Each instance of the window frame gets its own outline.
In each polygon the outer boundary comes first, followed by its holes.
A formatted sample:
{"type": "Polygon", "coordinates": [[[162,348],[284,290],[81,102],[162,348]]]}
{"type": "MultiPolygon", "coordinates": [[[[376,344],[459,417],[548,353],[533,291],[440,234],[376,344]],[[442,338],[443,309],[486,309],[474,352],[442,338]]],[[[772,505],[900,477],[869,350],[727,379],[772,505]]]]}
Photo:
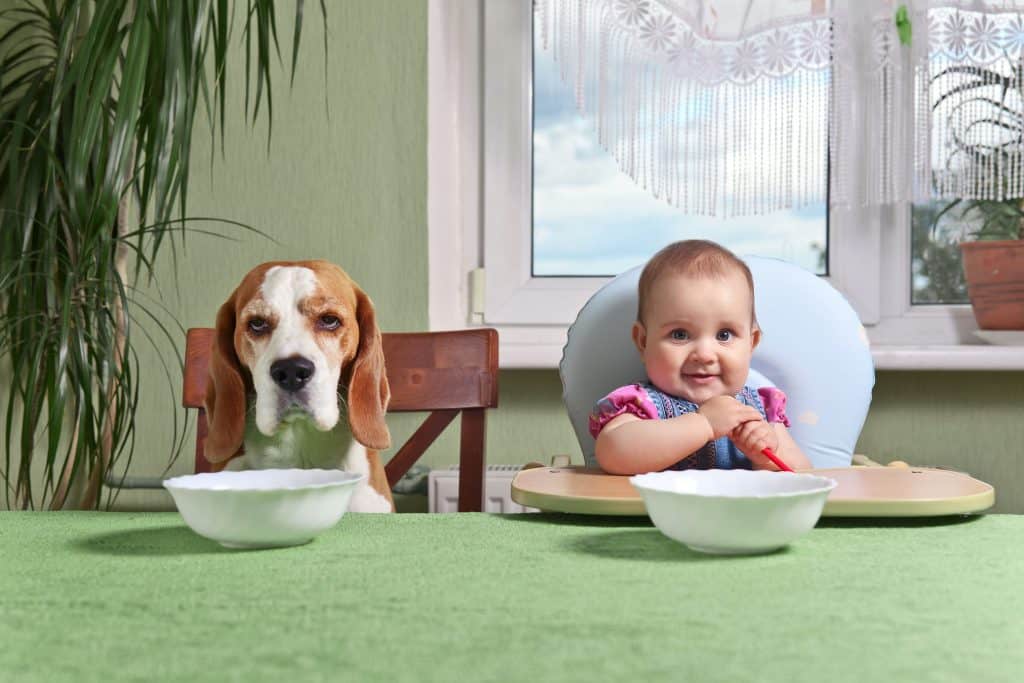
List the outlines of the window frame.
{"type": "MultiPolygon", "coordinates": [[[[430,0],[428,10],[428,199],[429,318],[431,330],[483,325],[498,328],[501,338],[499,365],[505,368],[557,368],[569,325],[588,297],[611,278],[591,277],[531,277],[532,187],[532,41],[531,0],[493,2],[430,0]]],[[[910,206],[904,203],[890,208],[832,207],[829,212],[829,282],[846,296],[866,327],[876,365],[879,369],[1024,369],[1024,348],[986,346],[973,335],[976,325],[969,305],[911,305],[910,206]]]]}

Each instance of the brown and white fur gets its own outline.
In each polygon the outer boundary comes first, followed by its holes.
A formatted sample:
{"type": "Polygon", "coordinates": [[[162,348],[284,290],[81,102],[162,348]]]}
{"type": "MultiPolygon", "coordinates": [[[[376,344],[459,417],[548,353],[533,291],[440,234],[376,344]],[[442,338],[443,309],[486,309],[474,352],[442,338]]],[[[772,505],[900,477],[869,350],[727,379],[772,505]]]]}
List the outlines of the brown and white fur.
{"type": "Polygon", "coordinates": [[[349,510],[357,512],[392,512],[392,497],[377,451],[390,446],[390,436],[384,418],[390,396],[380,334],[371,300],[341,268],[325,261],[266,262],[251,270],[219,310],[209,369],[210,378],[205,403],[210,428],[204,453],[215,469],[315,468],[336,469],[367,475],[351,500],[349,510]]]}

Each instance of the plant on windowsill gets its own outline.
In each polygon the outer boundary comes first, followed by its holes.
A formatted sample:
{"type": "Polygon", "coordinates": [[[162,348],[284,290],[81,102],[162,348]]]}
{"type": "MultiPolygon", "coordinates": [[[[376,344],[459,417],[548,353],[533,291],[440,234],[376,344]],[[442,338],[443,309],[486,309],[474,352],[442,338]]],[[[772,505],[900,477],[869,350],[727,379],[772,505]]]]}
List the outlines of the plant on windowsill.
{"type": "MultiPolygon", "coordinates": [[[[1024,65],[1012,64],[1006,74],[992,68],[972,66],[951,67],[936,74],[933,81],[949,76],[959,78],[934,104],[933,111],[952,98],[947,114],[950,122],[956,120],[959,125],[951,126],[955,151],[946,162],[950,173],[965,172],[972,181],[972,196],[1005,196],[1009,177],[1024,165],[1024,65]],[[988,137],[978,137],[975,132],[987,128],[988,137]],[[993,131],[1002,137],[993,144],[993,131]],[[954,170],[953,163],[961,165],[954,170]]],[[[1000,199],[956,199],[944,206],[932,222],[933,234],[941,218],[948,213],[962,224],[964,237],[960,242],[965,279],[972,308],[979,328],[985,330],[1024,330],[1024,198],[1000,199]]]]}
{"type": "MultiPolygon", "coordinates": [[[[197,107],[206,110],[213,139],[220,128],[222,153],[232,28],[240,24],[245,47],[245,117],[255,122],[263,102],[272,122],[271,61],[279,56],[274,0],[13,0],[0,13],[0,411],[3,457],[0,468],[7,508],[65,507],[73,481],[83,485],[80,507],[99,507],[102,483],[117,462],[130,462],[139,392],[153,389],[140,386],[137,350],[143,339],[163,338],[176,348],[181,341],[161,323],[160,312],[136,286],[140,279],[152,280],[161,248],[171,244],[178,270],[177,250],[187,228],[186,204],[193,126],[197,107]]],[[[291,58],[293,79],[303,17],[303,0],[297,0],[291,58]]]]}

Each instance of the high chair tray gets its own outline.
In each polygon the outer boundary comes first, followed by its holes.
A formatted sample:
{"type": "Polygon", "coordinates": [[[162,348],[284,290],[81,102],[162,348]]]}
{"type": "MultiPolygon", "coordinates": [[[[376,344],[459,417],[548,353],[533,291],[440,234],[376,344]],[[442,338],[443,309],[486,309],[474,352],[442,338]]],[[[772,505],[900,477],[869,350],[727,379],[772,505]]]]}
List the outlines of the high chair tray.
{"type": "MultiPolygon", "coordinates": [[[[829,517],[927,517],[980,512],[992,506],[995,500],[993,487],[960,472],[918,467],[847,467],[806,471],[835,479],[838,483],[826,502],[822,515],[829,517]]],[[[645,516],[646,512],[642,499],[629,482],[629,477],[605,474],[599,470],[571,467],[537,467],[520,471],[512,482],[512,499],[519,504],[543,510],[591,515],[645,516]]]]}

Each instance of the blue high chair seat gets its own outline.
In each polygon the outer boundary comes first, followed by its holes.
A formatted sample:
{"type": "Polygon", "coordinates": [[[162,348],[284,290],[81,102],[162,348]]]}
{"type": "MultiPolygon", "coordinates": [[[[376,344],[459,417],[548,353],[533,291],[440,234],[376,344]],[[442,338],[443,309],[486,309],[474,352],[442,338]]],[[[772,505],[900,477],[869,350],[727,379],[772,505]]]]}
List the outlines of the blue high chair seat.
{"type": "MultiPolygon", "coordinates": [[[[875,375],[866,333],[857,315],[843,296],[824,280],[788,262],[762,257],[743,257],[754,277],[756,316],[763,333],[752,358],[749,386],[778,386],[788,397],[786,413],[791,421],[790,433],[817,469],[849,465],[870,404],[875,375]]],[[[595,442],[588,431],[588,417],[596,402],[617,387],[646,380],[645,370],[629,333],[637,312],[637,287],[642,267],[637,267],[616,277],[592,296],[570,328],[559,369],[563,387],[563,399],[588,467],[596,467],[595,442]]]]}

